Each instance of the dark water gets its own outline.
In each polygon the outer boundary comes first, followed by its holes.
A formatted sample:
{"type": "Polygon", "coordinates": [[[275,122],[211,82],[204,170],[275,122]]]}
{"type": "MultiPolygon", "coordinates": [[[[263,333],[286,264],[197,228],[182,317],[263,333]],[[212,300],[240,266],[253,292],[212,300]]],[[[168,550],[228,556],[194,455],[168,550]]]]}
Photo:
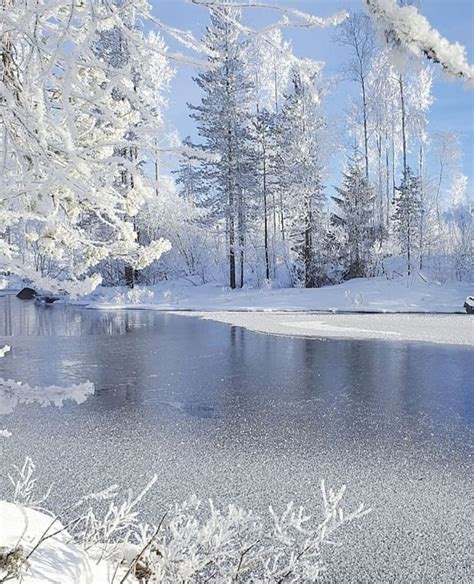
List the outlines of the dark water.
{"type": "MultiPolygon", "coordinates": [[[[159,478],[159,495],[146,501],[144,513],[148,516],[193,493],[225,503],[234,502],[260,510],[292,500],[312,506],[318,502],[318,485],[321,477],[333,484],[348,483],[348,505],[363,499],[374,513],[341,537],[345,545],[337,553],[337,572],[328,571],[328,581],[469,582],[467,555],[471,536],[472,499],[471,495],[474,350],[461,347],[380,341],[322,340],[266,336],[215,322],[145,311],[100,312],[64,306],[40,307],[8,297],[0,298],[0,345],[10,344],[13,351],[0,361],[0,375],[39,385],[76,383],[89,379],[96,385],[96,393],[82,405],[70,404],[60,409],[21,406],[0,421],[14,436],[3,443],[4,469],[31,454],[43,483],[56,482],[52,505],[113,482],[138,488],[156,472],[159,478]]],[[[0,490],[8,490],[3,471],[0,490]]]]}

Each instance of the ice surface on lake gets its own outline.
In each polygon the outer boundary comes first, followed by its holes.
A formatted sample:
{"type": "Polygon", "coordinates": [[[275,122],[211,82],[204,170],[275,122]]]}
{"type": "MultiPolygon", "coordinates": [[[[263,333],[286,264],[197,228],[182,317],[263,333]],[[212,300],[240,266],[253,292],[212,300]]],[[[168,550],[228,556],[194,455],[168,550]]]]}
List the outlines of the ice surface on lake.
{"type": "MultiPolygon", "coordinates": [[[[323,340],[293,335],[301,329],[291,328],[291,336],[264,335],[224,323],[146,311],[94,311],[58,305],[47,311],[12,298],[0,298],[0,345],[12,345],[12,353],[2,360],[3,375],[33,384],[73,385],[88,377],[97,389],[83,405],[69,404],[60,409],[22,406],[3,419],[13,434],[3,452],[2,467],[6,472],[12,463],[21,464],[26,453],[34,457],[40,486],[55,482],[50,505],[61,509],[72,499],[115,483],[138,492],[155,473],[159,476],[156,497],[147,497],[143,518],[154,522],[168,506],[195,493],[201,499],[213,498],[218,504],[236,503],[263,513],[271,502],[280,511],[290,499],[317,511],[320,478],[330,485],[348,484],[348,508],[362,501],[374,511],[362,524],[351,527],[343,536],[343,547],[327,547],[324,553],[332,555],[328,582],[468,582],[471,528],[465,514],[472,502],[472,442],[474,358],[470,346],[408,342],[392,335],[389,339],[333,339],[326,329],[323,340]],[[212,408],[212,416],[195,415],[196,410],[212,408]]],[[[406,317],[378,315],[367,320],[364,315],[291,315],[269,314],[278,323],[318,321],[336,327],[382,331],[400,331],[391,323],[406,317]]],[[[444,328],[459,336],[463,323],[471,322],[468,315],[420,316],[413,328],[421,330],[426,319],[434,319],[436,331],[444,328]]],[[[0,496],[9,489],[5,471],[0,477],[0,496]]]]}

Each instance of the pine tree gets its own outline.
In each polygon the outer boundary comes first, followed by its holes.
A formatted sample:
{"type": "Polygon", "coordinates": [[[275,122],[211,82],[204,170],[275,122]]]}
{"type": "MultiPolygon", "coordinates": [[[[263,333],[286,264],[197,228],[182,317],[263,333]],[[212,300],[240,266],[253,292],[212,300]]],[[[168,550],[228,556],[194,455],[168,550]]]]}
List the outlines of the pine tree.
{"type": "Polygon", "coordinates": [[[337,210],[332,216],[332,223],[341,227],[345,235],[346,252],[346,278],[366,277],[370,254],[370,250],[374,242],[373,213],[374,192],[359,164],[353,161],[345,172],[342,187],[335,187],[338,195],[332,197],[337,206],[337,210]]]}
{"type": "Polygon", "coordinates": [[[240,261],[240,286],[243,286],[246,218],[246,198],[250,185],[249,161],[247,156],[248,144],[248,116],[250,109],[250,95],[251,85],[245,75],[245,70],[239,33],[233,22],[238,16],[238,12],[235,8],[225,5],[210,9],[211,23],[203,40],[210,53],[209,67],[194,79],[204,93],[200,105],[188,105],[192,111],[191,117],[196,120],[198,132],[203,141],[197,148],[211,156],[199,162],[200,182],[204,187],[200,194],[203,203],[217,219],[225,221],[227,251],[229,266],[229,285],[234,289],[237,285],[236,255],[240,261]]]}
{"type": "Polygon", "coordinates": [[[277,115],[264,108],[258,111],[252,122],[249,135],[251,142],[251,155],[250,162],[253,172],[252,207],[263,224],[263,243],[265,278],[270,281],[275,264],[274,251],[275,237],[277,229],[276,221],[278,182],[279,171],[278,142],[279,133],[277,115]]]}
{"type": "Polygon", "coordinates": [[[413,172],[409,166],[406,167],[400,186],[396,189],[398,193],[395,198],[396,210],[393,216],[396,231],[402,251],[406,256],[407,262],[407,270],[409,276],[411,274],[412,266],[413,252],[419,249],[420,227],[423,211],[421,200],[421,194],[420,179],[413,172]]]}

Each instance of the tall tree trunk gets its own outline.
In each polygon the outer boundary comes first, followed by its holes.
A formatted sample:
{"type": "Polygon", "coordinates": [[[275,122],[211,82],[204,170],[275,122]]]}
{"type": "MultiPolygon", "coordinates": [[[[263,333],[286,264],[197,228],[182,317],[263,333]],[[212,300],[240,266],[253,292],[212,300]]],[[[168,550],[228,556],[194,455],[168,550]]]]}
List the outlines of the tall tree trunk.
{"type": "Polygon", "coordinates": [[[232,289],[236,289],[236,273],[235,250],[235,230],[234,207],[234,199],[231,182],[229,176],[228,193],[228,237],[229,247],[228,251],[229,255],[229,284],[232,289]]]}
{"type": "Polygon", "coordinates": [[[239,285],[241,289],[244,284],[244,270],[245,248],[245,228],[244,191],[241,187],[239,190],[238,221],[239,249],[240,284],[239,285]]]}
{"type": "Polygon", "coordinates": [[[405,175],[407,168],[407,151],[406,128],[406,113],[405,108],[404,87],[403,78],[400,74],[399,81],[400,95],[401,111],[402,133],[403,162],[403,171],[405,175]]]}
{"type": "Polygon", "coordinates": [[[365,168],[365,173],[367,181],[369,181],[369,162],[368,139],[368,118],[366,93],[365,82],[364,76],[361,73],[361,87],[362,91],[363,111],[363,118],[364,140],[364,146],[365,168]]]}
{"type": "Polygon", "coordinates": [[[407,271],[409,277],[411,274],[411,223],[410,218],[408,218],[407,233],[407,271]]]}
{"type": "Polygon", "coordinates": [[[388,138],[387,133],[385,136],[385,156],[386,178],[386,225],[388,231],[390,222],[390,204],[391,200],[390,193],[390,164],[388,138]]]}
{"type": "Polygon", "coordinates": [[[419,245],[420,249],[419,264],[419,270],[423,269],[424,240],[425,213],[424,202],[424,182],[423,178],[424,174],[424,156],[423,145],[424,144],[420,143],[419,150],[419,166],[420,188],[421,209],[420,226],[420,236],[419,245]]]}
{"type": "MultiPolygon", "coordinates": [[[[138,272],[132,265],[126,265],[124,269],[124,276],[126,284],[130,289],[134,288],[138,272]]],[[[133,173],[125,169],[122,175],[122,182],[124,182],[127,189],[133,189],[135,184],[133,173]]],[[[126,158],[132,162],[136,161],[138,157],[138,149],[132,146],[123,150],[123,157],[126,158]]],[[[134,220],[133,224],[133,228],[137,236],[137,242],[139,242],[140,234],[134,220]]]]}
{"type": "Polygon", "coordinates": [[[314,277],[313,255],[312,234],[312,209],[310,195],[307,195],[305,203],[306,211],[304,241],[304,255],[305,277],[305,288],[311,288],[315,286],[314,277]]]}
{"type": "Polygon", "coordinates": [[[158,187],[159,179],[159,159],[158,146],[158,142],[156,138],[154,142],[155,146],[155,161],[154,165],[155,169],[155,194],[158,199],[159,193],[159,185],[158,187]]]}
{"type": "Polygon", "coordinates": [[[265,263],[265,267],[266,279],[269,280],[270,278],[269,250],[268,223],[267,186],[267,181],[266,156],[265,147],[263,153],[263,191],[264,213],[264,241],[265,263]]]}

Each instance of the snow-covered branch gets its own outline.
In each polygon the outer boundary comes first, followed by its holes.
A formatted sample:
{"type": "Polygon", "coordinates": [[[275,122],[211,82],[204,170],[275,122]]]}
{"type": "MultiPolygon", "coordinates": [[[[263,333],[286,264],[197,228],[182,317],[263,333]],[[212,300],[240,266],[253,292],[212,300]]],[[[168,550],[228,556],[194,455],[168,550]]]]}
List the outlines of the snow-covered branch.
{"type": "MultiPolygon", "coordinates": [[[[60,408],[66,400],[70,400],[79,404],[85,401],[88,397],[94,393],[94,385],[89,381],[64,387],[55,385],[45,386],[32,386],[27,383],[10,379],[0,378],[0,415],[10,414],[18,404],[30,404],[34,403],[44,407],[45,406],[54,405],[60,408]]],[[[4,345],[0,350],[0,358],[4,357],[12,348],[8,345],[4,345]]],[[[0,436],[5,437],[11,436],[7,430],[1,430],[0,436]]]]}
{"type": "MultiPolygon", "coordinates": [[[[28,458],[22,469],[17,468],[11,481],[15,489],[13,503],[1,503],[5,518],[16,522],[6,532],[14,531],[16,537],[0,542],[12,552],[20,548],[24,554],[19,554],[19,575],[26,567],[25,557],[34,568],[40,568],[45,554],[39,553],[49,546],[48,557],[63,545],[65,535],[73,553],[80,553],[83,563],[91,567],[91,575],[101,574],[96,581],[101,583],[143,581],[164,583],[205,581],[226,582],[313,582],[320,577],[325,568],[324,548],[348,523],[362,519],[369,511],[362,504],[347,514],[343,507],[345,486],[337,490],[329,489],[321,482],[321,513],[316,515],[290,502],[280,513],[271,507],[266,518],[232,504],[220,509],[211,500],[205,503],[193,497],[164,511],[154,524],[142,524],[139,519],[139,507],[155,482],[157,476],[136,496],[129,490],[122,499],[114,487],[83,498],[59,516],[44,515],[35,517],[30,508],[35,506],[33,464],[28,458]],[[44,527],[31,533],[40,519],[44,527]],[[21,519],[22,514],[31,520],[26,527],[21,519]],[[67,514],[69,523],[61,523],[63,514],[67,514]]],[[[63,581],[63,562],[55,562],[57,580],[63,581]]]]}
{"type": "Polygon", "coordinates": [[[384,35],[387,43],[393,47],[411,52],[418,56],[423,56],[429,60],[440,65],[445,73],[450,77],[463,79],[472,86],[474,82],[474,67],[467,62],[465,47],[457,42],[451,43],[432,27],[427,19],[419,13],[415,6],[401,6],[394,0],[365,0],[365,7],[374,24],[384,35]]]}
{"type": "Polygon", "coordinates": [[[252,8],[265,9],[282,14],[281,19],[277,22],[272,24],[270,28],[325,28],[339,25],[348,17],[349,13],[344,10],[339,11],[330,17],[320,17],[295,9],[289,7],[250,0],[246,1],[237,1],[230,3],[219,0],[189,0],[194,4],[204,6],[211,9],[217,9],[224,6],[240,9],[245,8],[252,8]]]}
{"type": "Polygon", "coordinates": [[[7,414],[13,411],[18,404],[30,404],[35,403],[43,407],[51,405],[61,407],[65,401],[69,400],[74,401],[79,404],[85,401],[89,395],[93,394],[94,390],[93,384],[89,381],[82,383],[64,387],[55,385],[47,386],[32,386],[26,383],[9,379],[0,378],[0,414],[7,414]]]}

